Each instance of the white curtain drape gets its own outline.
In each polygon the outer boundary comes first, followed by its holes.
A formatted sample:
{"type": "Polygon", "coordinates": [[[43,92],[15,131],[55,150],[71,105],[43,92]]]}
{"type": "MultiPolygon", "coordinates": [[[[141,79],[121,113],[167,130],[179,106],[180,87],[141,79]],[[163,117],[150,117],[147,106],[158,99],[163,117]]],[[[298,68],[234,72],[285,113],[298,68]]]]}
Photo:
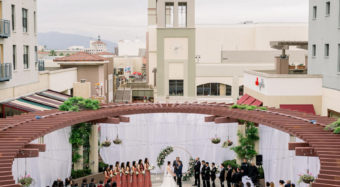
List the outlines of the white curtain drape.
{"type": "MultiPolygon", "coordinates": [[[[295,151],[288,151],[288,144],[290,140],[290,135],[281,131],[271,128],[266,126],[260,125],[259,129],[260,135],[260,152],[263,156],[263,166],[265,174],[265,181],[273,182],[278,185],[279,180],[290,180],[298,186],[304,187],[309,185],[301,183],[299,186],[297,183],[300,174],[304,174],[307,172],[307,168],[315,177],[319,173],[320,167],[320,162],[318,157],[305,157],[295,156],[295,151]]],[[[301,142],[303,141],[297,138],[296,142],[301,142]]]]}
{"type": "MultiPolygon", "coordinates": [[[[159,113],[161,114],[142,114],[130,116],[130,123],[122,123],[118,125],[112,124],[100,124],[101,131],[100,142],[105,141],[107,137],[110,140],[115,139],[118,130],[119,136],[123,141],[122,145],[112,145],[107,148],[101,148],[100,154],[105,163],[113,164],[117,161],[123,162],[130,161],[136,161],[148,157],[152,165],[157,166],[156,160],[161,150],[168,146],[175,146],[174,152],[166,158],[165,162],[174,160],[176,156],[179,156],[183,162],[184,167],[184,171],[186,171],[190,156],[186,151],[190,153],[192,157],[198,157],[209,162],[214,162],[218,164],[226,160],[235,159],[235,153],[228,148],[222,148],[222,142],[227,140],[229,135],[231,140],[236,144],[237,138],[237,124],[222,124],[208,123],[204,122],[204,115],[190,114],[159,113]],[[216,135],[221,138],[221,143],[217,145],[211,143],[211,139],[216,135]]],[[[157,168],[153,172],[162,172],[165,170],[157,168]]]]}
{"type": "MultiPolygon", "coordinates": [[[[31,175],[34,180],[33,187],[51,186],[54,180],[60,178],[63,180],[71,175],[72,159],[72,147],[69,141],[69,136],[72,128],[68,127],[63,129],[56,131],[44,136],[44,144],[46,144],[46,152],[40,152],[38,158],[22,158],[14,160],[12,170],[14,178],[17,181],[21,177],[25,176],[25,174],[31,175]]],[[[37,139],[31,143],[38,143],[37,139]]]]}

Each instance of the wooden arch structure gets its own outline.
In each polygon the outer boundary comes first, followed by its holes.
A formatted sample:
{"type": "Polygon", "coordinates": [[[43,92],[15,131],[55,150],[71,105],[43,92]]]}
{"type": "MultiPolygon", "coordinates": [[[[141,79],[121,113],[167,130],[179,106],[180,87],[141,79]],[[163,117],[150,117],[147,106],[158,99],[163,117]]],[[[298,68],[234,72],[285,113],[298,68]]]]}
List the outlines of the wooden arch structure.
{"type": "Polygon", "coordinates": [[[292,150],[295,150],[297,155],[306,156],[318,156],[321,163],[321,169],[317,180],[313,183],[313,187],[333,187],[340,186],[340,136],[332,133],[324,131],[324,126],[336,120],[334,119],[286,110],[269,108],[267,111],[254,110],[250,111],[237,109],[231,109],[230,105],[214,103],[189,103],[179,104],[117,104],[103,105],[99,110],[93,111],[69,112],[63,112],[56,110],[29,113],[0,120],[0,186],[7,187],[18,187],[21,185],[15,183],[12,174],[12,165],[15,158],[23,158],[34,155],[38,157],[39,151],[44,151],[45,145],[29,144],[34,140],[49,133],[79,123],[110,119],[120,120],[116,116],[149,113],[192,113],[208,115],[205,120],[220,123],[228,122],[231,119],[241,119],[264,125],[286,132],[299,138],[305,141],[305,143],[293,143],[288,147],[292,150]]]}

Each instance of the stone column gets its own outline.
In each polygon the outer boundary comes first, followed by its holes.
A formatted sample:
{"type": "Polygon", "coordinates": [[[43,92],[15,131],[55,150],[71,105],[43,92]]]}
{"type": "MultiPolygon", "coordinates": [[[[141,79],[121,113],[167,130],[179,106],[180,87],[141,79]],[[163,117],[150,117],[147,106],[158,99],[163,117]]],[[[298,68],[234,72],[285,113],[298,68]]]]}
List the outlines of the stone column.
{"type": "Polygon", "coordinates": [[[239,97],[239,78],[238,76],[234,76],[233,79],[232,86],[231,84],[232,88],[232,93],[233,103],[237,103],[237,101],[239,97]]]}
{"type": "Polygon", "coordinates": [[[79,158],[78,162],[74,163],[74,170],[82,170],[83,168],[83,149],[84,151],[83,146],[80,146],[78,150],[78,154],[81,155],[80,160],[79,158]]]}
{"type": "MultiPolygon", "coordinates": [[[[239,123],[238,126],[238,132],[239,132],[244,135],[245,135],[245,131],[246,125],[244,124],[239,123]]],[[[237,157],[237,164],[241,165],[242,161],[241,159],[237,157]]],[[[237,135],[237,146],[240,145],[239,141],[239,137],[237,135]]]]}
{"type": "Polygon", "coordinates": [[[99,149],[98,142],[99,138],[98,133],[99,135],[98,129],[98,125],[92,125],[91,130],[91,134],[89,138],[90,147],[89,160],[89,165],[90,169],[93,174],[99,172],[98,168],[99,166],[99,157],[98,153],[99,149]]]}

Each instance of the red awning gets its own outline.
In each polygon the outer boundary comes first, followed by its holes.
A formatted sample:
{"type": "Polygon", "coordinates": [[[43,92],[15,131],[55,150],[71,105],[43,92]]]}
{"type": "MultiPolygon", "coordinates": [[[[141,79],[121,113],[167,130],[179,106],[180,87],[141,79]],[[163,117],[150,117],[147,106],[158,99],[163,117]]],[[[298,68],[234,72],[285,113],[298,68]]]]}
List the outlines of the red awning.
{"type": "Polygon", "coordinates": [[[255,98],[246,94],[244,96],[240,98],[237,102],[237,104],[242,105],[249,105],[258,106],[262,106],[263,102],[259,100],[258,100],[255,98]]]}
{"type": "Polygon", "coordinates": [[[313,104],[295,104],[297,105],[291,104],[284,104],[280,105],[280,108],[283,109],[287,109],[291,110],[296,111],[307,113],[314,114],[314,115],[316,114],[315,111],[313,104]]]}

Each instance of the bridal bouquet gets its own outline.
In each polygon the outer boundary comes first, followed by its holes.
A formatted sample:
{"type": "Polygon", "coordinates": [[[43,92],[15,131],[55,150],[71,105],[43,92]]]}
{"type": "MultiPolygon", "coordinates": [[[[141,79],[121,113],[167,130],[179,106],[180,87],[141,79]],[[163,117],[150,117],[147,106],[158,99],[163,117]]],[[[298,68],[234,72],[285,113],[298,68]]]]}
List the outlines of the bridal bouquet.
{"type": "Polygon", "coordinates": [[[148,168],[148,170],[154,170],[155,168],[155,167],[150,165],[148,168]]]}
{"type": "Polygon", "coordinates": [[[137,176],[139,173],[137,170],[136,172],[135,172],[137,176]]]}
{"type": "Polygon", "coordinates": [[[143,176],[145,173],[145,171],[142,171],[143,176]]]}
{"type": "Polygon", "coordinates": [[[127,171],[125,171],[125,174],[129,174],[129,172],[127,171]]]}

